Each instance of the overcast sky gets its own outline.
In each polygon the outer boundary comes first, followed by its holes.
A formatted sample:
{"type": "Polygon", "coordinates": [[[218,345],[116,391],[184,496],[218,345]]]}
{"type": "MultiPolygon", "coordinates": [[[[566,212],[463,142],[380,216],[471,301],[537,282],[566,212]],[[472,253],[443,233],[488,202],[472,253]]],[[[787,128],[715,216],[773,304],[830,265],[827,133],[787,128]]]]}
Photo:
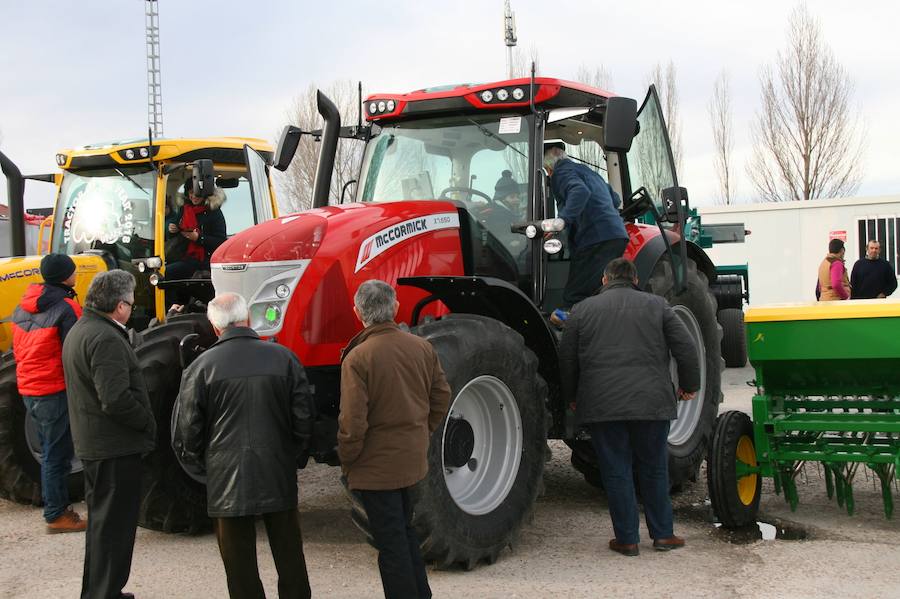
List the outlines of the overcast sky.
{"type": "MultiPolygon", "coordinates": [[[[504,79],[506,54],[502,34],[502,0],[404,0],[316,2],[305,1],[159,0],[165,137],[229,135],[256,136],[275,140],[292,98],[312,83],[325,85],[336,79],[362,80],[369,92],[403,92],[434,85],[504,79]]],[[[754,197],[743,166],[749,154],[749,125],[759,105],[759,70],[784,44],[787,19],[794,5],[791,1],[653,1],[607,2],[596,0],[512,0],[520,47],[527,52],[537,47],[543,76],[573,78],[580,65],[605,67],[612,76],[611,91],[642,100],[648,73],[655,63],[672,61],[677,69],[685,156],[681,178],[695,204],[713,203],[716,186],[707,107],[715,78],[723,68],[730,73],[734,107],[738,197],[745,202],[754,197]]],[[[53,172],[55,151],[93,142],[144,136],[147,130],[144,18],[143,0],[20,1],[0,0],[0,133],[3,149],[26,173],[53,172]]],[[[810,11],[820,19],[825,39],[855,82],[854,101],[867,126],[864,178],[858,196],[900,194],[897,142],[900,137],[900,78],[898,74],[900,1],[855,2],[817,0],[809,3],[810,11]]]]}

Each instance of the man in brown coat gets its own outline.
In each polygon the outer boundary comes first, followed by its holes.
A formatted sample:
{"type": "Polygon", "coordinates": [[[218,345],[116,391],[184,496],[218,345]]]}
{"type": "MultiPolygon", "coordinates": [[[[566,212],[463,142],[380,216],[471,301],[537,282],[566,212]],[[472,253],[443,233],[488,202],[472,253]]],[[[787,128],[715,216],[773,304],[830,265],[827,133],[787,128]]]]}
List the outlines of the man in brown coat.
{"type": "Polygon", "coordinates": [[[389,599],[430,598],[431,594],[417,537],[411,523],[412,507],[408,489],[427,475],[427,454],[431,435],[438,427],[447,412],[450,390],[436,353],[427,341],[400,330],[394,320],[399,306],[393,288],[383,281],[369,280],[359,286],[354,298],[354,312],[366,328],[351,340],[342,357],[338,451],[349,486],[361,498],[379,556],[378,561],[385,597],[389,599]]]}

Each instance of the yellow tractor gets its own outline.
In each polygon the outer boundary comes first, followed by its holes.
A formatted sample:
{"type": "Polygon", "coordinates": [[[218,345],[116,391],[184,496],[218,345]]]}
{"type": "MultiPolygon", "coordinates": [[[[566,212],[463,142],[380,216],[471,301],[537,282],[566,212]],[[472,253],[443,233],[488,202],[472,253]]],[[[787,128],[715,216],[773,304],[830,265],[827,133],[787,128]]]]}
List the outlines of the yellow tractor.
{"type": "MultiPolygon", "coordinates": [[[[229,236],[278,215],[269,172],[273,148],[261,139],[224,137],[201,139],[172,139],[117,141],[62,151],[55,156],[61,173],[23,177],[15,164],[0,152],[9,209],[9,234],[13,258],[0,258],[0,452],[0,496],[35,505],[40,503],[40,444],[17,389],[10,319],[28,284],[41,282],[40,259],[47,252],[70,254],[77,266],[76,292],[81,300],[96,273],[117,268],[133,272],[137,281],[134,310],[129,327],[138,332],[166,319],[166,291],[185,285],[198,312],[213,295],[209,272],[199,271],[189,280],[166,280],[166,218],[181,198],[182,187],[190,180],[201,195],[209,195],[217,186],[226,194],[221,208],[229,236]],[[53,183],[56,189],[54,213],[41,224],[37,247],[26,248],[23,198],[26,179],[53,183]]],[[[76,498],[83,492],[80,463],[74,463],[69,484],[76,498]]],[[[161,440],[168,429],[168,422],[159,424],[161,440]]],[[[200,313],[176,318],[200,320],[200,313]]],[[[132,335],[137,345],[143,336],[132,335]]]]}

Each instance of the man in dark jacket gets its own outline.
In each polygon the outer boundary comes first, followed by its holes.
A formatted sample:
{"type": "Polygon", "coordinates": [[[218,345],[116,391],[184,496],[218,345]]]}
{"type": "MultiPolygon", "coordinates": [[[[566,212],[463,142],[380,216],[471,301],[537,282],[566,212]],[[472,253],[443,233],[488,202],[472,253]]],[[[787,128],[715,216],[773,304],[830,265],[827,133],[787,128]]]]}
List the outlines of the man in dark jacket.
{"type": "Polygon", "coordinates": [[[862,299],[885,298],[891,295],[897,289],[897,277],[893,266],[885,260],[880,258],[881,243],[876,240],[869,240],[865,258],[860,259],[854,264],[850,280],[851,294],[850,299],[862,299]]]}
{"type": "Polygon", "coordinates": [[[676,399],[691,400],[700,386],[700,366],[692,339],[686,327],[663,298],[637,289],[636,271],[632,262],[620,258],[609,263],[602,280],[604,286],[598,294],[578,304],[573,310],[564,330],[559,353],[564,396],[576,403],[577,423],[589,430],[597,456],[603,484],[607,493],[615,537],[609,543],[610,549],[626,555],[638,555],[639,517],[633,482],[636,471],[645,510],[645,517],[654,548],[666,551],[683,546],[685,541],[673,535],[673,518],[669,493],[667,439],[670,421],[677,416],[676,399]],[[670,351],[677,363],[680,389],[676,393],[670,375],[670,351]]]}
{"type": "Polygon", "coordinates": [[[256,554],[255,516],[262,514],[279,579],[279,598],[288,599],[311,597],[297,511],[298,501],[297,474],[298,462],[305,463],[314,417],[314,407],[303,367],[291,351],[283,346],[264,341],[249,327],[247,302],[239,294],[223,293],[208,303],[208,317],[220,339],[185,370],[173,418],[172,445],[176,455],[189,474],[206,477],[208,513],[212,516],[231,599],[265,599],[259,575],[256,554]]]}
{"type": "Polygon", "coordinates": [[[68,412],[65,382],[62,361],[62,343],[82,312],[73,288],[76,276],[76,265],[70,257],[64,254],[47,254],[41,261],[41,274],[45,284],[30,284],[12,318],[13,342],[18,390],[36,427],[41,445],[41,488],[44,507],[43,514],[49,534],[84,531],[87,523],[70,507],[67,480],[74,454],[68,412]]]}
{"type": "Polygon", "coordinates": [[[412,506],[408,489],[426,476],[428,469],[427,454],[431,435],[441,423],[448,409],[450,390],[437,355],[429,342],[399,329],[394,320],[399,305],[393,288],[383,281],[370,280],[361,284],[354,297],[354,312],[366,328],[351,340],[342,356],[338,451],[349,488],[358,493],[366,512],[376,548],[384,593],[387,599],[423,599],[432,597],[417,536],[411,524],[412,506]]]}
{"type": "Polygon", "coordinates": [[[567,156],[563,142],[547,142],[544,147],[544,165],[551,174],[551,188],[558,205],[557,216],[565,221],[571,256],[569,274],[563,293],[563,305],[551,314],[551,321],[559,327],[564,323],[572,306],[588,297],[596,291],[606,265],[613,259],[622,256],[628,241],[628,235],[618,209],[620,201],[619,196],[601,176],[585,165],[574,162],[567,156]]]}
{"type": "Polygon", "coordinates": [[[62,359],[68,390],[68,404],[76,455],[81,459],[84,468],[85,494],[89,518],[86,535],[82,599],[133,597],[121,592],[129,577],[141,495],[141,456],[155,449],[156,423],[138,361],[129,341],[125,326],[133,310],[135,281],[130,273],[119,269],[98,274],[88,289],[83,317],[72,327],[64,343],[62,359]]]}

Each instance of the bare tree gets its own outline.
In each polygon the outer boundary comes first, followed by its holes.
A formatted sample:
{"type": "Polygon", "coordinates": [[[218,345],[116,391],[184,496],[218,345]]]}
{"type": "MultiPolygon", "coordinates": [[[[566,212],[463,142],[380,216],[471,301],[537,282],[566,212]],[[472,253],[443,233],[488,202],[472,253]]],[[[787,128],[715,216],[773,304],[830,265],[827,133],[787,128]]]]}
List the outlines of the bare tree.
{"type": "Polygon", "coordinates": [[[671,60],[665,67],[658,63],[653,67],[648,76],[648,83],[656,86],[661,105],[675,164],[676,172],[682,172],[682,164],[683,148],[679,107],[679,100],[676,77],[676,68],[671,60]]]}
{"type": "Polygon", "coordinates": [[[794,9],[789,22],[786,49],[778,53],[774,68],[769,66],[764,67],[760,76],[762,104],[752,128],[754,148],[747,172],[763,201],[792,201],[852,195],[861,181],[864,143],[863,126],[850,106],[853,85],[849,75],[837,61],[823,38],[819,21],[810,14],[805,4],[801,3],[794,9]]]}
{"type": "Polygon", "coordinates": [[[576,72],[575,81],[582,83],[604,90],[609,91],[612,85],[612,78],[610,72],[602,65],[591,67],[581,63],[576,72]]]}
{"type": "Polygon", "coordinates": [[[735,187],[732,171],[733,167],[732,156],[734,145],[733,121],[731,101],[730,80],[727,72],[723,70],[715,81],[713,92],[708,108],[713,136],[715,154],[714,159],[714,165],[719,184],[719,201],[725,205],[733,203],[735,187]]]}
{"type": "MultiPolygon", "coordinates": [[[[276,179],[279,187],[278,199],[280,208],[286,213],[310,209],[320,144],[311,136],[303,135],[294,158],[288,169],[276,179]]],[[[329,197],[335,202],[339,201],[345,185],[358,178],[363,150],[363,143],[354,139],[339,139],[329,197]]],[[[287,122],[306,131],[320,129],[323,123],[316,106],[316,85],[311,85],[303,94],[295,98],[286,115],[287,122]]],[[[359,106],[357,84],[348,80],[336,81],[322,90],[335,104],[341,113],[342,125],[351,125],[357,123],[359,106]]]]}

